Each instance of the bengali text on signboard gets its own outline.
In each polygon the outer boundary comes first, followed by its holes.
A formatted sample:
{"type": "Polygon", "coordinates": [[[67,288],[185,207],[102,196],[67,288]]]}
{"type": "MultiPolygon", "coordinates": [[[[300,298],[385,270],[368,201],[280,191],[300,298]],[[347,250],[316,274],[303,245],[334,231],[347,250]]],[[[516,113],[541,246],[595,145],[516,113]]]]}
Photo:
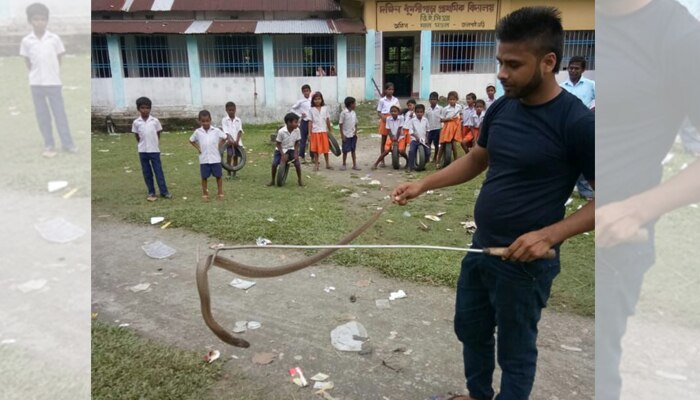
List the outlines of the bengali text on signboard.
{"type": "Polygon", "coordinates": [[[497,13],[497,1],[439,1],[417,2],[377,2],[377,31],[407,31],[430,30],[491,30],[495,28],[497,13]]]}

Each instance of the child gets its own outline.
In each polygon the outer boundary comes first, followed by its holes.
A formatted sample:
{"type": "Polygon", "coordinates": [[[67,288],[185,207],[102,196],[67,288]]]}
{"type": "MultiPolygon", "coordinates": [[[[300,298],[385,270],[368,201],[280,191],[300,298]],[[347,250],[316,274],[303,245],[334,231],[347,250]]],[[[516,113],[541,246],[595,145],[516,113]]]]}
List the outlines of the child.
{"type": "Polygon", "coordinates": [[[29,83],[37,122],[44,141],[44,149],[42,156],[49,158],[56,156],[55,145],[52,130],[51,114],[52,112],[63,150],[74,154],[78,150],[74,143],[70,132],[62,95],[62,85],[60,77],[60,62],[66,50],[59,36],[46,30],[49,17],[49,10],[44,4],[34,3],[25,8],[28,21],[34,30],[22,39],[20,49],[20,55],[24,57],[29,73],[29,83]]]}
{"type": "MultiPolygon", "coordinates": [[[[309,132],[308,128],[309,118],[309,113],[311,106],[310,98],[311,92],[311,87],[307,84],[301,85],[301,90],[303,97],[293,105],[290,111],[294,113],[300,117],[300,128],[301,138],[299,155],[303,164],[306,164],[306,150],[309,132]]],[[[313,159],[313,154],[311,154],[311,158],[313,159]]]]}
{"type": "Polygon", "coordinates": [[[486,103],[484,100],[480,99],[475,101],[475,112],[472,114],[470,127],[471,129],[471,136],[473,141],[471,146],[477,142],[480,132],[480,128],[483,121],[485,115],[486,103]]]}
{"type": "Polygon", "coordinates": [[[266,186],[274,186],[277,169],[280,163],[286,164],[289,159],[293,158],[298,180],[298,186],[304,186],[301,175],[301,164],[299,160],[299,148],[301,137],[299,127],[299,116],[291,112],[284,116],[285,127],[279,128],[276,139],[276,149],[273,156],[271,175],[271,182],[266,186]]]}
{"type": "Polygon", "coordinates": [[[386,127],[389,132],[388,138],[383,149],[379,157],[371,168],[375,171],[384,159],[391,151],[392,145],[395,140],[398,144],[399,154],[406,159],[405,146],[405,142],[403,134],[403,116],[400,115],[400,110],[398,106],[395,105],[390,108],[390,117],[386,119],[386,127]]]}
{"type": "Polygon", "coordinates": [[[357,167],[356,160],[357,128],[356,113],[355,114],[356,100],[352,97],[346,97],[344,102],[346,109],[341,112],[339,119],[339,123],[342,134],[342,141],[343,163],[340,169],[342,170],[346,170],[346,158],[348,153],[351,153],[353,165],[352,170],[362,170],[357,167]]]}
{"type": "Polygon", "coordinates": [[[495,98],[496,88],[494,84],[490,83],[486,86],[487,99],[485,101],[485,105],[486,105],[485,109],[486,111],[495,100],[495,98]]]}
{"type": "Polygon", "coordinates": [[[415,161],[417,151],[424,151],[426,163],[430,156],[430,146],[426,144],[427,136],[429,125],[427,118],[424,118],[425,110],[425,105],[420,104],[415,107],[415,117],[409,122],[408,127],[411,139],[409,151],[407,168],[409,172],[413,171],[416,167],[415,161]]]}
{"type": "Polygon", "coordinates": [[[457,155],[456,145],[461,141],[461,130],[460,125],[462,106],[457,103],[458,98],[458,94],[455,90],[448,93],[448,105],[442,109],[441,120],[444,124],[443,128],[440,135],[440,145],[436,162],[436,167],[438,170],[441,166],[439,161],[445,150],[445,144],[453,142],[452,148],[453,156],[453,160],[456,159],[457,155]]]}
{"type": "Polygon", "coordinates": [[[319,154],[324,154],[326,169],[333,170],[329,163],[329,143],[328,134],[332,134],[332,127],[330,121],[330,116],[322,95],[319,91],[312,96],[312,107],[310,113],[309,131],[311,132],[311,151],[314,157],[314,171],[319,171],[319,154]]]}
{"type": "MultiPolygon", "coordinates": [[[[241,137],[243,133],[242,128],[242,122],[240,118],[236,116],[236,104],[230,101],[226,103],[225,108],[227,116],[223,118],[221,123],[223,132],[227,135],[227,143],[226,147],[227,153],[227,162],[229,165],[238,165],[238,157],[235,150],[239,148],[241,152],[244,151],[241,137]],[[231,162],[233,159],[233,164],[231,162]]],[[[229,171],[227,176],[233,177],[236,172],[229,171]]]]}
{"type": "MultiPolygon", "coordinates": [[[[386,82],[384,92],[384,97],[378,101],[377,111],[379,119],[379,124],[378,131],[381,136],[380,153],[383,152],[387,138],[388,133],[389,133],[386,127],[386,121],[390,114],[390,110],[392,106],[400,107],[398,98],[392,96],[395,88],[392,82],[386,82]]],[[[384,168],[384,160],[383,159],[380,164],[384,168]]]]}
{"type": "Polygon", "coordinates": [[[403,127],[402,127],[404,135],[405,145],[407,149],[410,142],[411,138],[409,132],[408,125],[415,116],[415,111],[416,103],[415,99],[411,98],[407,102],[407,108],[403,111],[404,120],[403,127]]]}
{"type": "Polygon", "coordinates": [[[147,200],[152,202],[157,200],[154,184],[153,175],[155,174],[156,180],[162,197],[170,199],[172,196],[168,190],[165,180],[160,158],[159,141],[162,127],[158,119],[150,115],[152,104],[151,100],[146,97],[141,97],[136,100],[137,109],[141,116],[134,120],[132,126],[132,132],[135,134],[143,176],[148,190],[147,200]]]}
{"type": "Polygon", "coordinates": [[[476,96],[473,92],[466,95],[466,101],[467,107],[463,110],[462,117],[462,138],[461,145],[465,153],[468,153],[472,145],[473,138],[471,135],[471,119],[474,112],[474,104],[476,100],[476,96]]]}
{"type": "Polygon", "coordinates": [[[201,181],[203,195],[202,198],[205,202],[209,200],[207,183],[208,177],[212,175],[216,178],[217,186],[217,196],[220,201],[224,198],[222,179],[222,175],[221,156],[219,152],[219,148],[224,142],[227,137],[225,133],[219,129],[211,126],[211,116],[210,112],[206,110],[201,110],[198,115],[198,120],[201,126],[200,128],[196,129],[189,139],[191,145],[196,148],[199,154],[201,181]]]}
{"type": "Polygon", "coordinates": [[[439,145],[439,140],[441,124],[440,118],[442,107],[437,104],[440,95],[436,92],[431,92],[429,96],[429,101],[430,105],[427,109],[425,115],[429,125],[428,139],[427,141],[428,147],[434,146],[435,148],[433,162],[436,162],[439,145]]]}

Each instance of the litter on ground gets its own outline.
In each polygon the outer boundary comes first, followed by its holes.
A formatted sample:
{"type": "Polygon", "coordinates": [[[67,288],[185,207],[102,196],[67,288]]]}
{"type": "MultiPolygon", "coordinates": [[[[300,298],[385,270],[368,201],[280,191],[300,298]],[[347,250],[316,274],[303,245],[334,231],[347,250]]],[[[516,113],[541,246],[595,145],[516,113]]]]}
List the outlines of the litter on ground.
{"type": "Polygon", "coordinates": [[[149,291],[150,285],[150,283],[143,283],[128,287],[128,290],[135,293],[146,291],[149,291]]]}
{"type": "Polygon", "coordinates": [[[160,241],[149,243],[141,247],[148,256],[155,259],[163,259],[171,256],[175,254],[176,250],[160,241]]]}
{"type": "Polygon", "coordinates": [[[403,298],[407,297],[406,293],[402,290],[398,290],[397,292],[391,292],[390,295],[389,300],[394,300],[403,298]]]}
{"type": "Polygon", "coordinates": [[[298,367],[294,367],[289,370],[289,372],[292,378],[292,382],[301,387],[305,387],[309,385],[303,374],[302,370],[298,367]]]}
{"type": "Polygon", "coordinates": [[[48,191],[50,192],[54,192],[65,188],[69,185],[67,181],[49,181],[48,184],[48,191]]]}
{"type": "Polygon", "coordinates": [[[235,278],[228,284],[231,286],[239,289],[246,290],[250,288],[256,284],[256,282],[252,281],[242,280],[244,279],[235,278]]]}
{"type": "Polygon", "coordinates": [[[217,350],[212,350],[207,353],[204,358],[205,362],[210,363],[214,362],[216,360],[220,357],[220,352],[217,350]]]}
{"type": "Polygon", "coordinates": [[[368,338],[367,332],[363,325],[356,321],[351,321],[347,323],[339,326],[332,330],[330,335],[332,344],[337,350],[344,351],[358,352],[362,350],[363,341],[355,339],[358,338],[368,338]]]}
{"type": "Polygon", "coordinates": [[[86,231],[79,227],[60,217],[57,217],[34,225],[35,228],[44,239],[51,242],[62,244],[70,242],[79,238],[85,235],[86,231]]]}
{"type": "Polygon", "coordinates": [[[437,222],[441,221],[441,220],[438,216],[432,215],[425,215],[424,218],[427,219],[437,222]]]}
{"type": "Polygon", "coordinates": [[[157,224],[163,221],[164,221],[164,217],[151,217],[150,219],[150,223],[153,225],[157,224]]]}

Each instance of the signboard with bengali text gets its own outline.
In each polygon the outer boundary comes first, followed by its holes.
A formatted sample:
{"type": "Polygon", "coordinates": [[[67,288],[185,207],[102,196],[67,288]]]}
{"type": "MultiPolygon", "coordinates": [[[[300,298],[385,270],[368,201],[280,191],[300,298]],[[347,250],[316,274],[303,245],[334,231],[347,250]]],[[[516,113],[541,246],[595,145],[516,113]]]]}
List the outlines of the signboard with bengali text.
{"type": "Polygon", "coordinates": [[[377,1],[377,31],[412,31],[429,30],[433,31],[448,30],[495,30],[498,9],[496,0],[485,1],[435,1],[413,2],[399,2],[377,1]]]}

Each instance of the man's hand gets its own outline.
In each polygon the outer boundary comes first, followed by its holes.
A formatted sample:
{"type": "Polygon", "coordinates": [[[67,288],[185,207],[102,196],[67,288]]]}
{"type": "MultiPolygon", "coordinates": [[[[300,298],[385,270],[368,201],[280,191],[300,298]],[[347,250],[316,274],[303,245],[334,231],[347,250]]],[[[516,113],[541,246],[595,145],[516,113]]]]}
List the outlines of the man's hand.
{"type": "Polygon", "coordinates": [[[394,189],[391,195],[393,203],[400,205],[406,205],[408,201],[419,196],[419,195],[423,193],[422,185],[417,182],[413,182],[409,183],[405,183],[401,184],[394,189]]]}
{"type": "Polygon", "coordinates": [[[511,261],[526,262],[530,262],[538,259],[542,259],[551,248],[554,243],[551,243],[549,236],[544,229],[536,231],[529,232],[520,236],[509,246],[504,255],[503,258],[511,261]]]}
{"type": "Polygon", "coordinates": [[[622,243],[646,240],[647,232],[643,226],[648,222],[644,216],[642,205],[631,199],[622,201],[608,204],[596,210],[595,214],[596,222],[596,246],[604,248],[612,247],[622,243]]]}

